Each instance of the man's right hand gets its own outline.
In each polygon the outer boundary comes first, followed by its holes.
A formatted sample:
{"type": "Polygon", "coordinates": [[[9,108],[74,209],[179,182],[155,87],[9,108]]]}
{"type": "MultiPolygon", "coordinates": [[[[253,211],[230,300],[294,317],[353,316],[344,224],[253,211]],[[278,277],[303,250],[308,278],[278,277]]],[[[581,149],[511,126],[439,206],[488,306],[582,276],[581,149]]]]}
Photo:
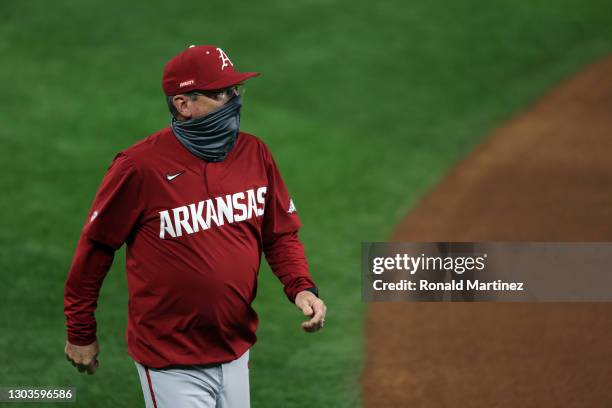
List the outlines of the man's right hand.
{"type": "Polygon", "coordinates": [[[94,374],[98,367],[99,363],[97,358],[99,353],[99,347],[97,341],[85,346],[80,346],[72,344],[66,341],[65,352],[67,360],[81,372],[86,372],[89,374],[94,374]]]}

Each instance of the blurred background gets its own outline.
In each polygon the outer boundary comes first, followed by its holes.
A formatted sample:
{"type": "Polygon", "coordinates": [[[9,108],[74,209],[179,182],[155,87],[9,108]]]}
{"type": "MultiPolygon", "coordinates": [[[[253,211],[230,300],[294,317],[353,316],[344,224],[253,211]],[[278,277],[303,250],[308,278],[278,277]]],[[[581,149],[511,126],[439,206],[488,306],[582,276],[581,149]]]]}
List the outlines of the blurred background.
{"type": "Polygon", "coordinates": [[[0,282],[4,290],[0,297],[0,385],[77,387],[77,407],[144,406],[136,369],[126,350],[127,294],[123,250],[118,254],[102,288],[97,314],[101,369],[93,376],[82,375],[64,360],[63,286],[80,231],[101,178],[116,153],[170,123],[160,83],[164,62],[191,44],[216,44],[225,50],[238,70],[262,72],[262,76],[247,82],[241,128],[257,135],[270,145],[304,224],[301,234],[316,282],[329,309],[324,332],[308,336],[300,330],[301,317],[267,267],[262,268],[256,309],[260,316],[259,340],[251,354],[252,407],[353,407],[361,404],[358,380],[364,359],[363,318],[366,305],[360,301],[360,242],[386,240],[395,225],[427,189],[495,127],[560,80],[611,51],[612,21],[609,1],[547,0],[523,1],[337,1],[181,2],[69,1],[3,0],[0,4],[0,80],[3,96],[0,100],[0,282]]]}

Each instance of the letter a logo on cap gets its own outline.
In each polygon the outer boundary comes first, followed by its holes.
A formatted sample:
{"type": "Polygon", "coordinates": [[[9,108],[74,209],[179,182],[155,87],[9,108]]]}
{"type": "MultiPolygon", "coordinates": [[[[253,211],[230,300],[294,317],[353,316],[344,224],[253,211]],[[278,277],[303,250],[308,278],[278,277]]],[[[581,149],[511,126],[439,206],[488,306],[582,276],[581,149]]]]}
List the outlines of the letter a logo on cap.
{"type": "Polygon", "coordinates": [[[229,58],[221,48],[216,48],[216,49],[219,53],[219,57],[222,63],[221,69],[223,70],[225,67],[230,65],[233,66],[233,64],[229,58]]]}

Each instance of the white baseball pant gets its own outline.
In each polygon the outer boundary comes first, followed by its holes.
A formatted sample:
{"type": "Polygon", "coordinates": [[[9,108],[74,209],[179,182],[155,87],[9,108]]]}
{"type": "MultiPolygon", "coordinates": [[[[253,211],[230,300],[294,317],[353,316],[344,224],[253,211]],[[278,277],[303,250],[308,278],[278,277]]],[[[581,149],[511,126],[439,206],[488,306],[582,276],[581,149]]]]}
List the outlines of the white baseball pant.
{"type": "Polygon", "coordinates": [[[139,363],[135,362],[141,382],[146,408],[250,408],[249,383],[249,350],[236,360],[227,363],[206,365],[180,366],[162,369],[148,368],[139,363]]]}

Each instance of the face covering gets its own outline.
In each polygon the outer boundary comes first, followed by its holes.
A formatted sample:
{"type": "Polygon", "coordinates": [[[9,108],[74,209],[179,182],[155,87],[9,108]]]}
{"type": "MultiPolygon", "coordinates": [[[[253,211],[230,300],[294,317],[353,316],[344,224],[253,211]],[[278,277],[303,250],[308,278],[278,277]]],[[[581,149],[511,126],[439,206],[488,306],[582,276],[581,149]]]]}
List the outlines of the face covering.
{"type": "Polygon", "coordinates": [[[179,121],[173,118],[171,123],[171,127],[176,137],[183,145],[188,150],[193,154],[207,161],[214,162],[219,162],[224,160],[234,146],[238,133],[240,121],[240,111],[242,104],[241,96],[236,95],[220,108],[202,117],[194,118],[184,121],[179,121]]]}

